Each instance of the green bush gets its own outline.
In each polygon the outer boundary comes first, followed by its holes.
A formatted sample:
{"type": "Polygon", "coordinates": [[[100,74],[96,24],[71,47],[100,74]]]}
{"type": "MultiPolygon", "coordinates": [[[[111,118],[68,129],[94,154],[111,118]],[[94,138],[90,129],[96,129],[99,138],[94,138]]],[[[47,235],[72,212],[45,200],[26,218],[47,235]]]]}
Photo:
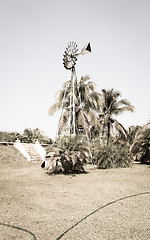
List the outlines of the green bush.
{"type": "Polygon", "coordinates": [[[63,137],[59,137],[54,144],[48,147],[47,146],[46,165],[46,170],[51,173],[59,173],[61,172],[66,173],[81,172],[85,172],[85,171],[83,167],[84,163],[90,162],[90,150],[88,144],[84,139],[79,136],[65,136],[63,137]]]}
{"type": "Polygon", "coordinates": [[[18,137],[16,137],[18,133],[16,132],[11,132],[1,131],[0,134],[0,142],[15,142],[17,138],[18,137]]]}
{"type": "Polygon", "coordinates": [[[27,128],[25,128],[23,134],[21,134],[17,132],[12,132],[0,131],[0,142],[15,142],[18,138],[21,142],[26,143],[35,143],[37,139],[41,144],[51,144],[53,143],[52,139],[51,139],[43,134],[43,132],[37,128],[32,130],[33,129],[27,128]]]}
{"type": "Polygon", "coordinates": [[[131,147],[131,152],[133,153],[136,160],[140,161],[140,163],[145,164],[150,164],[150,130],[149,125],[146,125],[144,128],[139,130],[131,147]]]}
{"type": "Polygon", "coordinates": [[[98,153],[97,152],[96,160],[97,168],[100,169],[105,169],[122,167],[124,168],[129,167],[132,165],[133,159],[132,155],[130,152],[128,147],[126,146],[120,145],[116,145],[110,144],[112,145],[105,145],[101,146],[98,153]]]}
{"type": "Polygon", "coordinates": [[[56,140],[56,144],[61,150],[65,151],[67,149],[72,152],[78,153],[79,158],[82,163],[88,163],[90,162],[91,154],[89,145],[86,139],[80,136],[76,135],[77,136],[68,136],[60,137],[56,140]]]}

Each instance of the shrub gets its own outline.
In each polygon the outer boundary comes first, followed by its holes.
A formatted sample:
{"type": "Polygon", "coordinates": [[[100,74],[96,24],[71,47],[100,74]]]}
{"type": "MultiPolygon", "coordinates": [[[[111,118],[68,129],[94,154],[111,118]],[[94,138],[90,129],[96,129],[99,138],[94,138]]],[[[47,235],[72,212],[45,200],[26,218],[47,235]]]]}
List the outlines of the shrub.
{"type": "Polygon", "coordinates": [[[133,158],[128,148],[128,147],[121,145],[116,145],[110,144],[112,145],[105,145],[101,146],[98,153],[97,152],[96,160],[97,168],[100,169],[105,169],[122,167],[125,168],[125,167],[129,167],[132,165],[133,159],[133,158]]]}
{"type": "Polygon", "coordinates": [[[35,143],[37,139],[41,144],[51,144],[53,143],[52,139],[51,139],[43,134],[43,132],[37,128],[32,130],[33,129],[27,128],[25,128],[23,134],[21,134],[17,132],[12,132],[0,131],[0,142],[15,142],[18,138],[21,142],[26,143],[35,143]]]}
{"type": "Polygon", "coordinates": [[[146,125],[144,128],[139,130],[131,147],[131,151],[134,155],[135,159],[140,161],[140,163],[149,164],[150,164],[150,130],[149,125],[146,125]]]}
{"type": "Polygon", "coordinates": [[[0,134],[0,142],[15,142],[17,138],[18,137],[16,137],[18,133],[14,132],[9,132],[3,131],[5,132],[1,131],[0,134]]]}
{"type": "Polygon", "coordinates": [[[89,163],[91,159],[91,154],[89,145],[87,141],[84,137],[76,135],[77,136],[65,136],[57,139],[56,144],[58,147],[64,151],[67,149],[71,152],[79,153],[78,154],[79,158],[80,156],[80,161],[84,163],[89,163]]]}
{"type": "Polygon", "coordinates": [[[79,158],[79,153],[76,151],[71,151],[68,149],[64,150],[56,148],[56,150],[53,146],[53,151],[48,153],[46,157],[46,162],[45,167],[48,172],[53,173],[66,173],[81,172],[85,172],[83,166],[83,164],[79,158]]]}
{"type": "Polygon", "coordinates": [[[46,164],[46,170],[52,173],[58,173],[62,172],[64,173],[81,172],[85,172],[83,166],[84,163],[89,161],[90,157],[90,152],[86,142],[78,136],[72,137],[65,136],[57,139],[53,146],[48,147],[47,149],[46,164]]]}

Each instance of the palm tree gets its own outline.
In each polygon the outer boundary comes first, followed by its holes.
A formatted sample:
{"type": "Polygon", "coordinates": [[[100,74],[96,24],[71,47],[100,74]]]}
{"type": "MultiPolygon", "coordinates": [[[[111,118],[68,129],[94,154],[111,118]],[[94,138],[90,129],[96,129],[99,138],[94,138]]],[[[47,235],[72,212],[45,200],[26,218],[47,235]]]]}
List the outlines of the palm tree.
{"type": "Polygon", "coordinates": [[[118,122],[114,117],[124,112],[125,111],[129,111],[133,112],[134,110],[134,108],[127,99],[122,99],[118,101],[118,98],[122,96],[121,95],[119,91],[115,91],[114,89],[106,90],[107,89],[102,89],[102,96],[103,102],[102,113],[99,114],[101,124],[103,125],[103,135],[106,134],[107,144],[108,146],[110,139],[111,134],[114,126],[116,130],[121,133],[125,136],[127,136],[127,132],[121,123],[118,122]]]}
{"type": "MultiPolygon", "coordinates": [[[[97,114],[96,109],[101,109],[101,101],[100,94],[96,92],[95,87],[96,89],[96,86],[93,82],[89,81],[89,76],[81,77],[81,78],[79,82],[77,82],[77,78],[74,84],[74,98],[75,108],[74,106],[75,112],[75,118],[76,134],[82,133],[86,131],[94,124],[96,120],[98,115],[97,114]]],[[[68,127],[71,134],[74,130],[71,128],[73,120],[72,116],[73,108],[72,104],[73,100],[72,91],[72,83],[70,79],[69,81],[65,82],[63,86],[63,89],[57,92],[56,97],[56,102],[50,107],[49,112],[50,115],[53,115],[57,110],[62,109],[61,115],[58,128],[58,135],[59,135],[68,127]]]]}
{"type": "Polygon", "coordinates": [[[37,139],[38,141],[41,135],[41,130],[37,129],[39,128],[33,129],[29,128],[25,128],[23,133],[23,137],[22,141],[29,143],[35,143],[37,139]]]}
{"type": "Polygon", "coordinates": [[[137,161],[138,159],[141,163],[145,163],[149,164],[150,162],[150,123],[149,123],[144,126],[140,128],[136,134],[135,138],[131,147],[131,151],[134,155],[136,159],[137,161]]]}
{"type": "Polygon", "coordinates": [[[135,140],[135,138],[137,134],[142,128],[142,127],[137,125],[135,126],[130,126],[128,129],[128,140],[130,145],[132,145],[135,140]]]}

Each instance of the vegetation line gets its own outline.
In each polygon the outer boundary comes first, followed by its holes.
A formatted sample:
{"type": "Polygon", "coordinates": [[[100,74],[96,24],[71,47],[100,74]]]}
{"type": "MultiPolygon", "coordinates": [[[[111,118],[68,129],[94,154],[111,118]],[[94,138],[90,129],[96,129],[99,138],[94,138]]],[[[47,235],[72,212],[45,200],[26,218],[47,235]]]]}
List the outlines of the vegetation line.
{"type": "Polygon", "coordinates": [[[25,229],[15,226],[9,224],[1,223],[0,221],[0,225],[6,226],[20,230],[21,230],[30,234],[31,236],[32,234],[33,239],[36,240],[36,236],[31,232],[29,230],[25,229]]]}
{"type": "Polygon", "coordinates": [[[86,219],[100,210],[110,205],[123,200],[134,197],[147,194],[150,194],[150,192],[142,192],[144,193],[140,193],[124,197],[123,197],[119,199],[117,199],[102,206],[93,211],[80,220],[72,226],[69,228],[57,238],[55,239],[57,240],[61,239],[64,235],[79,224],[86,219]]]}

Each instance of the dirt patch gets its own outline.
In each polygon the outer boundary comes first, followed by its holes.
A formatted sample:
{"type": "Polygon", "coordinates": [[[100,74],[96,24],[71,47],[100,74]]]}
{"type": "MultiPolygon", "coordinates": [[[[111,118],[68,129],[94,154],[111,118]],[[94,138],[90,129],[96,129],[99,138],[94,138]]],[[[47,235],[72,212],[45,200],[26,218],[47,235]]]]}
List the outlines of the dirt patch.
{"type": "MultiPolygon", "coordinates": [[[[1,182],[0,187],[1,213],[0,222],[26,229],[35,234],[37,240],[76,239],[91,240],[95,239],[102,240],[125,240],[133,239],[136,240],[146,240],[150,239],[150,194],[144,194],[121,200],[120,198],[136,194],[150,192],[150,166],[135,164],[132,168],[104,170],[96,170],[95,167],[86,166],[87,174],[71,175],[55,175],[49,176],[42,170],[39,163],[33,163],[25,161],[22,157],[21,161],[17,155],[15,160],[11,161],[11,157],[8,161],[3,159],[0,170],[0,178],[1,182]],[[120,200],[109,205],[103,208],[102,207],[116,199],[120,200]],[[64,235],[61,234],[68,230],[64,235]],[[89,217],[87,216],[93,212],[89,217]]],[[[9,227],[0,225],[0,235],[2,240],[19,239],[34,239],[32,235],[26,232],[9,227]]]]}

